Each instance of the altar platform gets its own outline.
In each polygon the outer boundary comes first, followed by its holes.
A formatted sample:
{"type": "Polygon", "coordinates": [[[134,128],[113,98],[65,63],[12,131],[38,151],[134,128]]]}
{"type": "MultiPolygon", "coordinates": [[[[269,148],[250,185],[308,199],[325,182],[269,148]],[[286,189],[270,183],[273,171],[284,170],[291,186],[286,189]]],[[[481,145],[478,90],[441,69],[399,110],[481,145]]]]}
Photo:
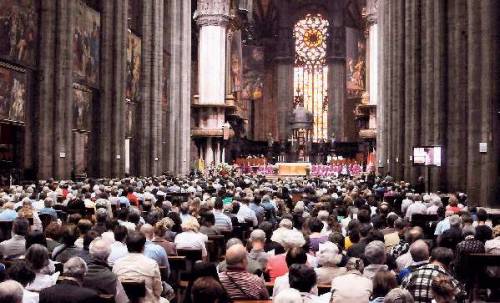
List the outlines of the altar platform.
{"type": "Polygon", "coordinates": [[[310,174],[312,166],[311,163],[307,162],[298,162],[294,163],[278,163],[276,164],[278,168],[278,176],[305,176],[310,174]]]}

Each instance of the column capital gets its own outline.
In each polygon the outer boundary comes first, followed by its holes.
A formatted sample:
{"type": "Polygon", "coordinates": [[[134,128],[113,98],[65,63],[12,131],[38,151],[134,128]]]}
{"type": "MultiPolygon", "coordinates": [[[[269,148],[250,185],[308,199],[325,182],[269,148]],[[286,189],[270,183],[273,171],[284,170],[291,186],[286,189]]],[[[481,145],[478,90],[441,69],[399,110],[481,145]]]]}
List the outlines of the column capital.
{"type": "Polygon", "coordinates": [[[229,23],[230,17],[230,4],[228,0],[198,0],[198,8],[196,12],[194,17],[199,27],[206,26],[225,26],[229,23]]]}

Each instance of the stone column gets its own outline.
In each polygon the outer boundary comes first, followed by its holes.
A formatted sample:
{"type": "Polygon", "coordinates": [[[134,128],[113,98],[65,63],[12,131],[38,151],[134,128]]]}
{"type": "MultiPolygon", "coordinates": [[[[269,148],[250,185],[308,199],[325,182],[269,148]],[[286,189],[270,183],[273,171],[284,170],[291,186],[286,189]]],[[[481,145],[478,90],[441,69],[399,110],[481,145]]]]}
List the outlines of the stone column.
{"type": "Polygon", "coordinates": [[[109,177],[121,176],[124,172],[124,163],[125,117],[124,95],[125,87],[127,36],[127,10],[126,1],[115,2],[111,1],[102,2],[101,23],[102,38],[101,43],[100,85],[100,100],[98,106],[97,129],[96,133],[90,134],[95,140],[98,152],[91,154],[89,166],[93,164],[93,171],[96,176],[109,177]]]}
{"type": "Polygon", "coordinates": [[[52,133],[54,117],[54,74],[55,60],[54,55],[56,44],[56,29],[57,25],[56,18],[56,1],[42,1],[41,4],[40,16],[41,20],[40,25],[40,44],[39,49],[40,55],[39,59],[40,69],[38,75],[37,91],[38,95],[38,101],[36,105],[35,115],[36,119],[35,126],[37,133],[36,140],[36,148],[33,149],[36,153],[37,173],[38,178],[45,179],[53,177],[53,169],[54,157],[57,152],[54,143],[54,138],[52,133]]]}
{"type": "Polygon", "coordinates": [[[195,105],[198,109],[201,120],[205,116],[208,121],[207,127],[204,127],[202,121],[199,122],[200,128],[196,130],[196,136],[203,138],[201,142],[205,141],[207,146],[207,154],[208,158],[204,159],[207,165],[214,161],[217,163],[221,160],[216,155],[214,160],[212,141],[216,141],[223,136],[223,125],[225,121],[225,96],[226,91],[225,87],[226,79],[226,30],[229,20],[229,12],[230,4],[228,0],[198,0],[198,8],[195,17],[200,28],[199,33],[198,78],[198,99],[195,105]]]}
{"type": "Polygon", "coordinates": [[[447,57],[448,75],[447,84],[449,93],[448,98],[454,102],[448,102],[447,113],[447,138],[445,154],[447,165],[446,177],[449,191],[463,191],[466,187],[467,166],[463,164],[467,163],[467,152],[466,148],[467,144],[467,113],[467,65],[463,63],[467,62],[467,36],[463,34],[467,31],[467,23],[462,21],[467,19],[467,0],[457,0],[448,3],[448,44],[447,57]]]}
{"type": "MultiPolygon", "coordinates": [[[[278,123],[278,130],[277,139],[284,142],[288,139],[289,131],[289,124],[288,117],[291,112],[293,107],[294,89],[294,57],[295,47],[292,33],[294,24],[290,24],[290,18],[279,18],[279,37],[278,44],[276,48],[276,55],[274,59],[275,65],[275,69],[276,83],[275,87],[276,91],[275,94],[278,105],[278,111],[277,115],[278,123]]],[[[281,1],[280,6],[280,11],[282,12],[282,16],[288,16],[290,8],[289,7],[289,1],[281,1]]]]}
{"type": "Polygon", "coordinates": [[[72,113],[73,109],[72,102],[72,31],[73,27],[71,22],[74,8],[75,1],[58,1],[56,9],[57,15],[56,22],[57,26],[56,31],[56,39],[57,43],[55,51],[55,65],[54,74],[49,77],[55,77],[55,89],[54,100],[55,104],[54,119],[54,139],[53,144],[55,145],[54,170],[53,176],[60,179],[64,179],[70,176],[72,165],[72,113]]]}
{"type": "Polygon", "coordinates": [[[377,98],[377,120],[376,155],[376,162],[377,171],[381,173],[384,172],[384,168],[386,165],[386,146],[384,142],[386,134],[385,132],[384,125],[386,121],[385,116],[385,92],[384,88],[385,82],[386,68],[385,59],[387,46],[385,36],[386,32],[386,28],[385,24],[386,20],[385,15],[386,10],[384,1],[378,1],[377,4],[376,14],[379,27],[376,36],[378,43],[378,59],[379,66],[377,76],[378,80],[376,85],[378,89],[377,98]]]}
{"type": "Polygon", "coordinates": [[[160,174],[161,138],[161,95],[163,56],[163,9],[164,1],[158,0],[142,1],[142,33],[141,82],[141,101],[138,105],[138,116],[140,118],[137,124],[138,130],[138,139],[139,143],[136,150],[138,157],[138,174],[144,176],[160,174]]]}
{"type": "MultiPolygon", "coordinates": [[[[191,80],[191,72],[192,68],[191,55],[191,1],[176,0],[179,6],[182,1],[182,13],[177,22],[181,24],[182,34],[184,38],[180,40],[178,47],[177,58],[179,58],[178,67],[179,78],[181,86],[179,92],[180,94],[178,98],[180,106],[178,132],[179,148],[176,154],[177,162],[175,172],[183,174],[187,174],[191,167],[191,101],[192,97],[191,80]]],[[[173,57],[171,62],[174,62],[173,57]]]]}
{"type": "Polygon", "coordinates": [[[418,168],[412,166],[412,151],[413,147],[419,145],[420,141],[420,114],[421,92],[420,52],[417,50],[420,49],[421,29],[421,22],[420,1],[407,1],[405,4],[406,15],[405,16],[405,32],[406,36],[405,43],[405,71],[404,75],[405,89],[405,125],[404,130],[405,138],[403,155],[405,168],[404,173],[404,179],[408,181],[415,182],[418,176],[418,168]]]}

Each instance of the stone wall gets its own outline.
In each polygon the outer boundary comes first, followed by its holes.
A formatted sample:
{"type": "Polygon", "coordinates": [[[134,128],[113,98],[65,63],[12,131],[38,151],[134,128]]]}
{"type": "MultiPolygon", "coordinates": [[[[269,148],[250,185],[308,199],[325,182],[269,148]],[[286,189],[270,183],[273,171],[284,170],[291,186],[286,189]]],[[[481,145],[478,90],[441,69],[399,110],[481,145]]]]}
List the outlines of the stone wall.
{"type": "Polygon", "coordinates": [[[386,0],[379,3],[378,19],[381,26],[379,38],[384,48],[380,50],[381,74],[379,85],[380,95],[379,103],[383,124],[379,126],[377,157],[379,167],[382,171],[389,172],[397,179],[415,181],[417,177],[426,173],[424,169],[412,166],[411,155],[413,147],[419,145],[440,145],[444,148],[442,168],[431,168],[431,190],[467,192],[473,205],[499,205],[499,172],[500,150],[498,109],[500,100],[499,90],[500,76],[499,59],[500,29],[498,15],[500,11],[500,4],[496,1],[466,1],[386,0]],[[479,152],[479,143],[487,143],[487,153],[479,152]]]}

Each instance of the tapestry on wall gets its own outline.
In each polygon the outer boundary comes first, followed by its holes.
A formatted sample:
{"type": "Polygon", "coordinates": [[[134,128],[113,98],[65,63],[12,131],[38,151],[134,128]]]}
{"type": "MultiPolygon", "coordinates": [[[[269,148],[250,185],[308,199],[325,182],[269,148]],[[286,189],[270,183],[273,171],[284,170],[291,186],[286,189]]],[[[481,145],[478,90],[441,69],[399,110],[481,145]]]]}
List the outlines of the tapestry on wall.
{"type": "Polygon", "coordinates": [[[126,105],[126,121],[125,137],[128,138],[132,138],[133,136],[133,131],[134,111],[134,104],[129,102],[127,102],[126,105]]]}
{"type": "Polygon", "coordinates": [[[237,30],[232,36],[231,41],[231,52],[230,71],[232,92],[237,92],[241,91],[242,85],[242,50],[241,35],[241,31],[237,30]]]}
{"type": "Polygon", "coordinates": [[[136,102],[140,101],[140,81],[141,59],[141,47],[142,43],[140,38],[133,33],[129,32],[128,36],[127,55],[127,70],[126,93],[126,99],[129,101],[136,102]]]}
{"type": "Polygon", "coordinates": [[[25,122],[25,110],[27,95],[27,80],[25,72],[13,69],[6,66],[0,65],[0,119],[18,122],[25,122]]]}
{"type": "Polygon", "coordinates": [[[92,91],[86,88],[79,85],[74,85],[73,90],[73,102],[74,106],[73,117],[73,128],[77,130],[84,131],[90,131],[90,107],[92,102],[93,96],[92,91]]]}
{"type": "Polygon", "coordinates": [[[346,30],[346,76],[347,98],[356,98],[360,97],[365,89],[365,83],[366,61],[365,57],[366,51],[366,46],[363,34],[360,30],[348,27],[346,30]]]}
{"type": "Polygon", "coordinates": [[[264,62],[264,47],[243,45],[242,49],[243,65],[242,90],[242,100],[260,100],[263,96],[264,62]]]}
{"type": "Polygon", "coordinates": [[[167,112],[168,108],[169,86],[170,74],[169,75],[170,66],[170,57],[169,53],[165,50],[164,49],[163,56],[163,62],[162,73],[163,77],[162,86],[162,110],[167,112]]]}
{"type": "Polygon", "coordinates": [[[76,81],[85,83],[91,86],[97,86],[99,81],[100,37],[100,13],[90,8],[80,1],[77,1],[75,15],[75,23],[73,37],[73,69],[76,81]]]}
{"type": "Polygon", "coordinates": [[[36,49],[38,29],[37,22],[37,8],[35,0],[2,0],[0,3],[0,57],[25,65],[34,66],[36,62],[36,49]]]}

